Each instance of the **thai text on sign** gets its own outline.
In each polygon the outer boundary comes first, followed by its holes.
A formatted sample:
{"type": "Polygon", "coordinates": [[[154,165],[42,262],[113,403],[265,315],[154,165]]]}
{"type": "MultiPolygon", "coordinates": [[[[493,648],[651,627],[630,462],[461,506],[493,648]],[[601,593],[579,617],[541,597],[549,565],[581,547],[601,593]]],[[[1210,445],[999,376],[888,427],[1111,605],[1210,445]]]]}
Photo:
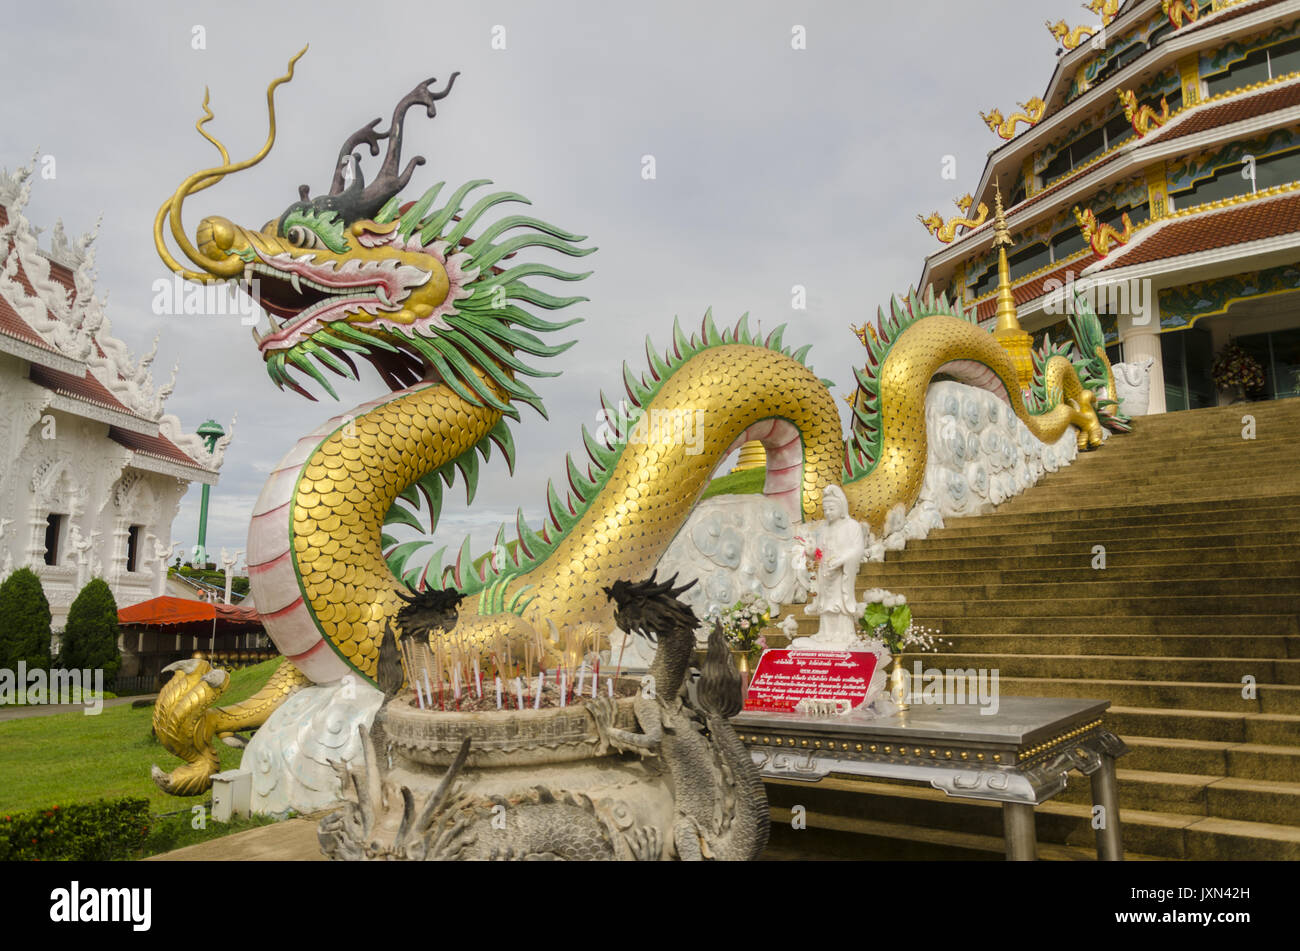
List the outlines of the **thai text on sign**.
{"type": "Polygon", "coordinates": [[[855,707],[864,702],[877,662],[877,655],[866,651],[816,651],[777,649],[764,651],[749,687],[744,706],[746,710],[774,712],[792,712],[802,699],[830,700],[846,699],[855,707]]]}

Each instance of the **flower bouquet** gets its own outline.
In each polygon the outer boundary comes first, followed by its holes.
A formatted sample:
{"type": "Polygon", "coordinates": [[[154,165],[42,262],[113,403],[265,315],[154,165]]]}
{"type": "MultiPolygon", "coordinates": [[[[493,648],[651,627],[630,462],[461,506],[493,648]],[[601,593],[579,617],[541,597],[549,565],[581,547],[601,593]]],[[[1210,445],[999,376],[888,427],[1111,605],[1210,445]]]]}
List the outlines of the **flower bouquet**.
{"type": "Polygon", "coordinates": [[[1265,383],[1265,375],[1261,364],[1236,344],[1229,344],[1221,351],[1212,368],[1212,377],[1217,389],[1225,390],[1239,386],[1243,392],[1263,390],[1265,383]]]}
{"type": "Polygon", "coordinates": [[[709,616],[710,623],[715,620],[721,623],[722,631],[732,650],[742,651],[752,660],[757,658],[767,646],[765,638],[762,633],[764,629],[778,613],[778,607],[756,593],[748,593],[726,611],[709,616]]]}

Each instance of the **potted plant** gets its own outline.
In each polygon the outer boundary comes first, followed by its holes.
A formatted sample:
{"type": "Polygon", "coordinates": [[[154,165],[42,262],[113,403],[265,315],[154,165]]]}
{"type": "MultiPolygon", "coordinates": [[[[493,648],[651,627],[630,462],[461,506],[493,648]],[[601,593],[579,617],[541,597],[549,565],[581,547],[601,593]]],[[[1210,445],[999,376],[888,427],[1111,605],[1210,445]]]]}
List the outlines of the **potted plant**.
{"type": "Polygon", "coordinates": [[[942,642],[937,631],[913,623],[911,609],[904,596],[880,589],[874,589],[865,593],[866,608],[858,621],[864,640],[873,640],[883,644],[891,656],[889,671],[890,694],[902,710],[907,708],[904,684],[903,654],[908,649],[923,651],[934,650],[942,642]]]}
{"type": "Polygon", "coordinates": [[[747,686],[752,671],[767,644],[763,631],[778,613],[778,607],[758,594],[752,592],[745,595],[726,611],[711,615],[708,619],[711,627],[713,621],[718,621],[747,686]]]}
{"type": "Polygon", "coordinates": [[[1236,394],[1235,403],[1249,399],[1249,395],[1263,390],[1265,385],[1265,373],[1260,363],[1238,345],[1230,342],[1220,353],[1212,368],[1212,378],[1217,388],[1222,391],[1235,388],[1236,394]]]}

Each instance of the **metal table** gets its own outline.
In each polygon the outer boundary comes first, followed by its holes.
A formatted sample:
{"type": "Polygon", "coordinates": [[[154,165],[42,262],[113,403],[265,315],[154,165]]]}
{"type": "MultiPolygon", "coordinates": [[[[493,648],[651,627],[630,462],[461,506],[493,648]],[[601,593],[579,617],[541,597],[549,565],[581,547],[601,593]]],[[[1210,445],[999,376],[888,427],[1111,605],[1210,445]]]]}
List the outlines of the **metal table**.
{"type": "Polygon", "coordinates": [[[833,773],[850,776],[924,781],[950,796],[1001,802],[1008,860],[1036,859],[1035,806],[1064,790],[1071,768],[1091,777],[1093,807],[1101,806],[1103,820],[1095,833],[1099,860],[1123,860],[1115,759],[1129,751],[1123,741],[1101,725],[1109,700],[1002,697],[996,714],[983,715],[978,705],[916,705],[887,717],[868,717],[856,712],[833,718],[745,711],[731,720],[764,778],[816,782],[833,773]]]}

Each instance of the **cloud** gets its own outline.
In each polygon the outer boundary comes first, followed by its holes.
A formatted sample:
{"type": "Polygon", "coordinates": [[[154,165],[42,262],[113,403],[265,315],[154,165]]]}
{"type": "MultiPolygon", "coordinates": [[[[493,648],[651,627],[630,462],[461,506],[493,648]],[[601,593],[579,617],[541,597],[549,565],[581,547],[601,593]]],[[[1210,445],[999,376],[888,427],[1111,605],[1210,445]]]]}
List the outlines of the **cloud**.
{"type": "MultiPolygon", "coordinates": [[[[411,113],[406,153],[427,156],[409,190],[485,177],[532,198],[531,213],[584,234],[597,246],[574,348],[548,362],[563,376],[537,381],[551,420],[528,412],[516,432],[521,464],[512,480],[494,455],[470,510],[449,502],[441,534],[454,549],[467,531],[480,552],[519,505],[535,526],[543,517],[546,479],[563,475],[563,451],[580,447],[579,425],[592,423],[598,390],[620,392],[623,360],[640,369],[645,336],[665,348],[676,314],[689,329],[710,305],[721,324],[747,311],[765,330],[787,322],[786,343],[812,343],[811,365],[846,391],[860,353],[847,330],[918,278],[924,255],[937,247],[913,219],[974,188],[988,149],[997,144],[976,113],[1040,94],[1055,63],[1039,9],[1022,0],[848,4],[797,2],[606,4],[595,2],[454,4],[320,2],[307,6],[230,0],[210,9],[152,1],[120,5],[52,2],[29,6],[0,39],[5,96],[0,98],[0,166],[24,165],[36,145],[57,158],[57,178],[36,182],[28,217],[47,228],[60,216],[73,234],[105,216],[95,258],[115,331],[138,353],[160,330],[159,374],[179,360],[182,374],[168,406],[191,428],[208,418],[240,420],[209,515],[209,549],[244,548],[251,507],[271,466],[321,421],[382,389],[372,373],[341,389],[344,405],[312,404],[271,384],[238,318],[159,317],[151,314],[152,282],[166,273],[152,249],[152,216],[183,177],[214,162],[215,152],[192,129],[206,85],[216,117],[209,126],[239,158],[255,152],[266,135],[264,88],[306,40],[312,48],[278,98],[278,144],[264,163],[194,197],[185,208],[188,229],[209,213],[258,227],[295,200],[299,182],[324,190],[341,140],[368,119],[383,115],[416,81],[459,69],[463,75],[433,121],[411,113]],[[959,181],[940,179],[940,161],[957,155],[959,181]],[[809,309],[791,310],[791,287],[807,287],[809,309]],[[807,50],[790,49],[793,25],[806,27],[807,50]],[[640,176],[645,154],[657,160],[653,182],[640,176]],[[506,50],[491,48],[495,26],[505,27],[506,50]],[[194,27],[204,27],[205,49],[194,49],[194,27]]],[[[174,527],[178,541],[196,539],[198,486],[187,494],[174,527]]]]}

